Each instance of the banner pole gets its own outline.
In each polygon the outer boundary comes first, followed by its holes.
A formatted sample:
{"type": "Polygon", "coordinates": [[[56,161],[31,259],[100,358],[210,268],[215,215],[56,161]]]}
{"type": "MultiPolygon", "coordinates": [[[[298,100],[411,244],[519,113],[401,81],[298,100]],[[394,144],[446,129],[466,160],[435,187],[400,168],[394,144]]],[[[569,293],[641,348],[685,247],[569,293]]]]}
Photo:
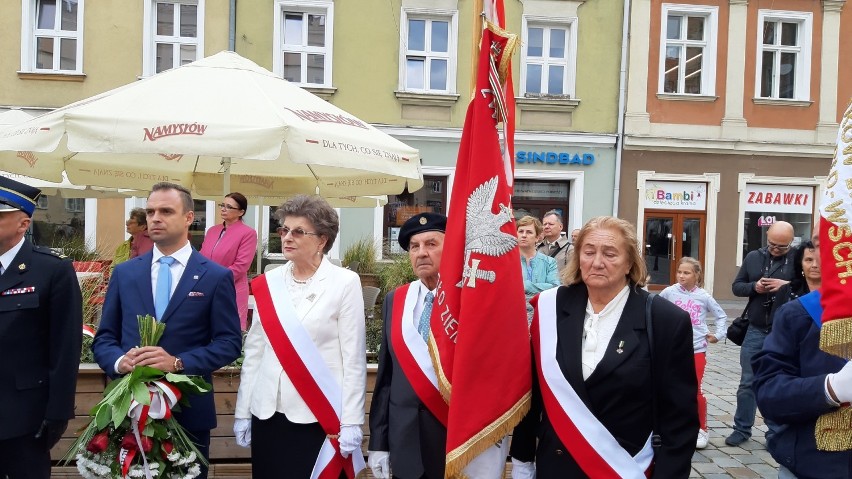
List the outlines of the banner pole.
{"type": "Polygon", "coordinates": [[[472,8],[472,24],[471,39],[472,37],[470,70],[471,72],[469,86],[470,97],[473,97],[476,85],[476,78],[479,49],[479,44],[481,39],[483,27],[482,16],[484,13],[483,0],[474,0],[472,8]]]}

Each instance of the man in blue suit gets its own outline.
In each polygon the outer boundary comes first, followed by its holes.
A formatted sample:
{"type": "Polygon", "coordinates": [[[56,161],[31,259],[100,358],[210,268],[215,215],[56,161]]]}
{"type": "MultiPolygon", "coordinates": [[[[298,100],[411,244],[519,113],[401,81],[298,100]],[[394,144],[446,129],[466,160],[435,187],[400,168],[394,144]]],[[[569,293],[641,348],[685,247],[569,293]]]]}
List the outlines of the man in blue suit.
{"type": "MultiPolygon", "coordinates": [[[[203,376],[210,383],[212,372],[234,361],[240,354],[242,341],[232,272],[201,256],[188,242],[188,230],[194,219],[192,196],[186,188],[169,182],[154,185],[148,198],[146,210],[149,235],[155,245],[151,252],[118,265],[115,269],[107,291],[100,326],[92,347],[96,361],[111,377],[126,374],[137,366],[150,366],[164,371],[203,376]],[[137,315],[150,314],[167,325],[158,346],[139,347],[137,315]]],[[[216,414],[212,392],[189,398],[190,406],[174,416],[192,437],[205,457],[209,457],[210,430],[216,427],[216,414]]],[[[201,477],[206,478],[206,469],[201,477]]]]}

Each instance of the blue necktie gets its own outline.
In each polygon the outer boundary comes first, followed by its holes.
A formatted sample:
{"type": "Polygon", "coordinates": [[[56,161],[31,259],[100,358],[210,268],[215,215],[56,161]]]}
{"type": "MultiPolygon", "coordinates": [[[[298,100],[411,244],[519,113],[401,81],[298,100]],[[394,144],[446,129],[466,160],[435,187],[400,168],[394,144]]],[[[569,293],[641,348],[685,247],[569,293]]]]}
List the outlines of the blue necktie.
{"type": "Polygon", "coordinates": [[[422,312],[418,326],[418,331],[425,342],[428,343],[428,339],[430,328],[430,321],[434,296],[430,290],[425,297],[424,302],[424,308],[422,312]]]}
{"type": "Polygon", "coordinates": [[[170,270],[170,265],[176,260],[172,257],[168,256],[163,256],[158,260],[160,264],[156,286],[155,301],[155,312],[157,321],[161,321],[166,310],[169,302],[171,292],[172,278],[170,270]]]}

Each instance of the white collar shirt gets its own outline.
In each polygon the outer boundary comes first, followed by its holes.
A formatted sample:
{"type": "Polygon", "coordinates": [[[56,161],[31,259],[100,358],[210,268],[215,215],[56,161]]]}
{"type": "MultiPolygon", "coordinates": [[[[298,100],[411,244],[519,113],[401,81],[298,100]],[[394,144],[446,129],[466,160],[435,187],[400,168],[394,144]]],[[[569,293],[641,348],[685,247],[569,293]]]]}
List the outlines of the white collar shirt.
{"type": "MultiPolygon", "coordinates": [[[[417,281],[413,286],[418,288],[418,298],[414,308],[413,313],[412,321],[416,329],[419,325],[421,316],[424,308],[426,294],[427,295],[430,291],[426,285],[421,281],[417,281]]],[[[431,290],[434,296],[435,290],[431,290]]]]}
{"type": "MultiPolygon", "coordinates": [[[[170,270],[172,277],[171,289],[169,295],[170,299],[173,294],[185,270],[193,250],[191,245],[188,241],[184,246],[169,256],[173,257],[175,260],[170,266],[170,270]]],[[[152,251],[153,252],[151,268],[151,279],[152,295],[156,298],[156,287],[160,268],[159,259],[165,255],[155,245],[152,251]]]]}
{"type": "Polygon", "coordinates": [[[599,313],[595,314],[591,302],[587,301],[584,326],[584,334],[582,344],[582,356],[581,360],[584,380],[590,376],[603,357],[620,319],[627,301],[629,286],[625,286],[599,313]]]}
{"type": "Polygon", "coordinates": [[[3,274],[7,270],[18,253],[22,247],[25,240],[23,236],[19,242],[5,253],[0,256],[0,274],[3,274]]]}

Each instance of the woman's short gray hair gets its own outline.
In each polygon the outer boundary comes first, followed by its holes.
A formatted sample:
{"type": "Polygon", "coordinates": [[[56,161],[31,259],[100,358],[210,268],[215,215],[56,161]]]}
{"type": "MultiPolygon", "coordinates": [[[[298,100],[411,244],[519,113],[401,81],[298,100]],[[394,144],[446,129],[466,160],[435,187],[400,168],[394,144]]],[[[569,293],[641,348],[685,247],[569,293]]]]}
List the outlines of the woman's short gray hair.
{"type": "Polygon", "coordinates": [[[627,221],[616,217],[608,216],[600,216],[591,219],[581,228],[576,242],[572,250],[568,265],[563,271],[561,277],[563,284],[568,285],[581,283],[582,279],[579,264],[579,258],[584,240],[590,232],[603,229],[617,232],[618,237],[623,240],[623,245],[626,251],[630,265],[630,269],[627,275],[628,280],[640,287],[646,286],[647,278],[647,268],[639,245],[638,238],[634,225],[627,221]]]}
{"type": "Polygon", "coordinates": [[[286,217],[303,217],[309,220],[319,235],[325,237],[326,241],[323,250],[324,253],[328,253],[333,245],[339,230],[339,219],[337,213],[329,204],[326,200],[319,196],[313,195],[297,195],[283,203],[275,212],[275,217],[282,226],[286,217]]]}

